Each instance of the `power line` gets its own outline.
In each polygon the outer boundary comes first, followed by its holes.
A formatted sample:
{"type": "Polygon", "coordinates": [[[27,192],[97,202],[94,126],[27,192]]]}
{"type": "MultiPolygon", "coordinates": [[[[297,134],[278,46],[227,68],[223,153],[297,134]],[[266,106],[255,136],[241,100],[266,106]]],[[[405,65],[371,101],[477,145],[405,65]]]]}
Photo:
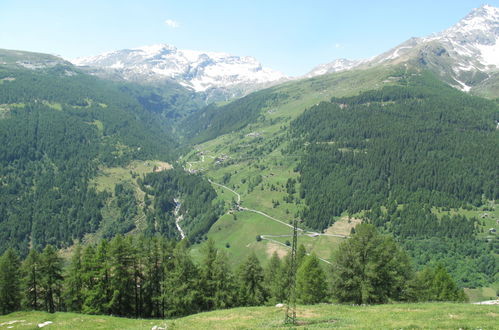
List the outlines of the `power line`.
{"type": "Polygon", "coordinates": [[[288,288],[286,313],[284,323],[296,325],[296,282],[297,250],[297,226],[298,220],[294,219],[293,222],[293,239],[290,260],[290,267],[288,275],[289,290],[288,288]]]}

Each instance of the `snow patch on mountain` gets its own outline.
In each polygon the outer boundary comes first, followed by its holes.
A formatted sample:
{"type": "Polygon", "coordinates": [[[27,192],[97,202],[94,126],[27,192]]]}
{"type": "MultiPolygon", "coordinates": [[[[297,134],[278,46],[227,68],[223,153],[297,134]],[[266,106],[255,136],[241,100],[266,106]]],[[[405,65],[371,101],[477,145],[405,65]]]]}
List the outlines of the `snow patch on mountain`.
{"type": "Polygon", "coordinates": [[[431,65],[441,65],[450,67],[448,71],[443,70],[442,72],[451,72],[447,80],[457,88],[466,91],[470,91],[472,82],[468,78],[473,75],[472,81],[479,82],[475,79],[484,79],[493,72],[499,72],[499,9],[489,5],[485,5],[470,12],[467,16],[451,27],[439,33],[424,38],[412,38],[392,49],[371,59],[360,61],[350,61],[345,59],[337,60],[314,68],[306,77],[309,77],[361,67],[372,66],[381,64],[400,63],[416,56],[420,57],[423,62],[430,56],[431,65]],[[479,76],[483,78],[475,78],[479,76]]]}
{"type": "Polygon", "coordinates": [[[325,74],[349,70],[358,66],[367,61],[365,60],[356,60],[342,59],[338,59],[332,62],[323,64],[316,67],[309,72],[304,77],[308,78],[325,74]]]}
{"type": "Polygon", "coordinates": [[[480,50],[482,62],[483,63],[487,65],[493,65],[499,68],[499,43],[498,41],[493,45],[479,45],[476,47],[480,50]]]}
{"type": "Polygon", "coordinates": [[[104,53],[99,55],[71,60],[75,65],[96,67],[107,70],[113,70],[120,74],[124,79],[131,80],[152,81],[166,79],[172,79],[186,87],[191,88],[198,92],[203,92],[213,88],[238,88],[244,90],[251,90],[254,86],[271,84],[287,78],[283,73],[264,67],[253,57],[241,57],[219,52],[206,52],[191,50],[181,50],[171,45],[163,44],[158,44],[104,53]]]}

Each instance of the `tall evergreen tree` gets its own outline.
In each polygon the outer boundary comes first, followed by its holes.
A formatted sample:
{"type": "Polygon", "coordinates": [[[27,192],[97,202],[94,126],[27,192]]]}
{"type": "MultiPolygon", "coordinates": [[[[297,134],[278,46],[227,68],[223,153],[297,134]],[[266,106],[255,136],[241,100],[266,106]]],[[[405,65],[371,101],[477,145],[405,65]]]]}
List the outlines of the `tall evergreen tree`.
{"type": "Polygon", "coordinates": [[[23,298],[22,303],[23,307],[29,309],[34,310],[38,310],[41,305],[41,262],[39,253],[35,249],[31,249],[28,255],[21,265],[22,281],[22,293],[23,298]]]}
{"type": "Polygon", "coordinates": [[[163,297],[165,300],[166,314],[170,316],[178,316],[190,314],[199,311],[199,305],[201,301],[201,297],[199,287],[199,272],[188,253],[186,245],[187,241],[183,241],[175,247],[173,254],[173,261],[172,268],[167,270],[164,285],[163,297]]]}
{"type": "Polygon", "coordinates": [[[319,259],[313,254],[310,256],[305,257],[297,272],[296,281],[296,286],[297,302],[304,304],[317,304],[326,301],[328,289],[328,287],[325,274],[319,263],[319,259]]]}
{"type": "Polygon", "coordinates": [[[52,245],[47,245],[40,256],[40,261],[41,285],[43,296],[45,310],[50,313],[54,313],[57,308],[61,306],[61,300],[62,282],[63,278],[62,273],[62,260],[57,251],[52,245]]]}
{"type": "Polygon", "coordinates": [[[136,307],[134,303],[137,296],[136,293],[136,284],[134,280],[134,271],[133,266],[136,261],[136,256],[132,248],[130,240],[119,235],[111,240],[109,247],[110,267],[111,271],[110,282],[110,289],[112,293],[112,298],[108,305],[111,313],[122,316],[131,315],[136,315],[136,307]]]}
{"type": "Polygon", "coordinates": [[[20,307],[21,300],[20,289],[20,261],[16,252],[12,248],[8,248],[0,258],[0,314],[6,314],[18,310],[20,307]]]}
{"type": "Polygon", "coordinates": [[[82,255],[82,248],[80,244],[76,244],[74,248],[73,252],[64,280],[64,294],[65,304],[68,311],[81,312],[83,307],[84,299],[82,255]]]}
{"type": "Polygon", "coordinates": [[[162,283],[164,279],[163,255],[169,253],[169,248],[161,237],[156,236],[151,239],[143,236],[143,241],[145,248],[143,276],[143,283],[141,287],[142,315],[145,317],[154,317],[159,318],[163,317],[162,290],[162,283]]]}
{"type": "Polygon", "coordinates": [[[227,255],[223,251],[218,251],[216,258],[213,264],[213,272],[214,284],[215,293],[213,301],[214,305],[212,306],[216,309],[220,309],[232,307],[237,303],[236,290],[237,288],[234,276],[229,266],[227,255]]]}
{"type": "Polygon", "coordinates": [[[269,295],[269,299],[270,303],[274,304],[281,301],[281,297],[279,296],[279,292],[281,288],[281,283],[282,279],[280,275],[281,267],[281,261],[275,250],[271,258],[268,263],[267,267],[265,268],[264,275],[264,280],[265,286],[269,295]]]}
{"type": "Polygon", "coordinates": [[[202,310],[212,310],[215,305],[215,298],[217,286],[217,278],[216,278],[214,265],[217,257],[217,250],[215,247],[213,240],[209,239],[204,247],[203,254],[204,255],[200,269],[200,287],[203,299],[203,303],[202,310]]]}
{"type": "Polygon", "coordinates": [[[436,267],[428,266],[418,273],[410,283],[410,286],[408,292],[408,299],[414,301],[419,301],[423,302],[428,301],[450,301],[463,302],[467,300],[463,290],[458,287],[443,265],[439,264],[436,267]]]}
{"type": "Polygon", "coordinates": [[[84,297],[83,312],[90,314],[105,314],[109,313],[109,302],[111,301],[110,280],[110,269],[108,255],[108,244],[106,240],[102,240],[96,249],[89,245],[84,251],[82,259],[82,263],[84,278],[84,297]]]}
{"type": "Polygon", "coordinates": [[[259,261],[255,254],[253,252],[242,265],[239,269],[239,296],[242,305],[249,306],[255,306],[263,304],[266,300],[267,294],[264,284],[264,273],[259,261]]]}
{"type": "Polygon", "coordinates": [[[333,295],[341,302],[347,302],[359,304],[385,303],[391,299],[397,300],[403,297],[408,279],[412,277],[412,273],[409,260],[406,254],[394,241],[391,237],[380,235],[372,224],[361,224],[356,227],[356,233],[348,240],[341,244],[335,256],[332,272],[332,283],[333,295]]]}

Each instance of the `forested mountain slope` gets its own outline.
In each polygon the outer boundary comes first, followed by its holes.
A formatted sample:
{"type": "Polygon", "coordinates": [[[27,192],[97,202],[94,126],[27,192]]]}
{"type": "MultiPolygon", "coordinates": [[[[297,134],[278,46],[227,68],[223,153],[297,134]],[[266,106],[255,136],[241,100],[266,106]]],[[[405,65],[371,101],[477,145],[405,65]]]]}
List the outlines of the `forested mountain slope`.
{"type": "Polygon", "coordinates": [[[113,211],[106,217],[115,219],[108,224],[102,235],[108,236],[114,233],[124,233],[135,228],[134,220],[140,215],[143,203],[136,194],[140,190],[134,180],[137,174],[129,175],[132,186],[125,184],[113,185],[108,189],[96,189],[96,180],[105,168],[119,168],[127,165],[133,160],[152,160],[173,161],[178,155],[179,145],[172,132],[175,118],[182,115],[184,109],[195,109],[196,105],[179,86],[165,87],[160,92],[135,85],[110,82],[85,74],[70,64],[50,55],[1,50],[0,58],[0,251],[13,246],[25,255],[29,247],[40,249],[47,244],[63,247],[72,245],[74,241],[100,228],[103,217],[103,208],[113,211]],[[164,97],[168,91],[170,97],[164,97]]]}
{"type": "MultiPolygon", "coordinates": [[[[263,212],[285,222],[297,218],[303,219],[303,227],[336,235],[334,223],[339,219],[350,227],[350,220],[370,222],[391,233],[407,247],[418,266],[441,261],[450,269],[461,286],[474,287],[496,282],[498,246],[495,237],[485,233],[495,220],[486,214],[491,211],[498,196],[497,183],[499,179],[497,170],[499,142],[498,133],[499,110],[496,102],[467,94],[449,86],[432,73],[417,67],[401,65],[365,70],[353,70],[286,84],[256,93],[218,108],[219,112],[207,109],[198,122],[192,123],[193,141],[209,140],[195,146],[196,150],[185,156],[192,171],[201,171],[240,194],[243,207],[263,212]]],[[[269,257],[265,250],[280,249],[277,243],[285,243],[290,230],[246,212],[236,216],[245,220],[237,223],[224,216],[207,236],[231,242],[231,252],[244,254],[248,247],[259,250],[263,257],[269,257]],[[246,241],[241,245],[230,237],[239,237],[244,231],[271,237],[274,241],[266,241],[260,245],[246,241]]],[[[333,237],[310,238],[305,235],[299,239],[308,248],[327,260],[337,243],[333,237]]]]}
{"type": "Polygon", "coordinates": [[[499,198],[497,163],[498,157],[495,151],[499,149],[499,133],[496,128],[499,117],[498,105],[493,102],[461,93],[445,85],[426,72],[410,75],[402,72],[397,86],[392,86],[346,98],[332,98],[330,102],[323,102],[306,111],[291,124],[291,130],[297,139],[295,149],[305,149],[300,167],[302,187],[301,195],[310,207],[304,214],[304,219],[312,228],[325,229],[329,224],[329,220],[345,211],[352,213],[371,208],[375,204],[391,199],[403,204],[411,202],[425,203],[440,207],[480,206],[485,200],[493,200],[499,198]]]}

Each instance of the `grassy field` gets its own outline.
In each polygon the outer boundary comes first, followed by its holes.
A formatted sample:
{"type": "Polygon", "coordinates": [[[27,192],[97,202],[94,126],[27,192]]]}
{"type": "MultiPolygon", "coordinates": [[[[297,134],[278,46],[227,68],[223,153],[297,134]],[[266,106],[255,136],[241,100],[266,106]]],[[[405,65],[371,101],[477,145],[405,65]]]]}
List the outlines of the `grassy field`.
{"type": "MultiPolygon", "coordinates": [[[[293,96],[269,107],[261,109],[259,118],[239,131],[226,134],[196,146],[192,151],[180,159],[187,170],[203,174],[218,183],[223,184],[237,192],[241,197],[241,205],[246,208],[260,211],[287,223],[298,217],[305,204],[299,197],[299,182],[295,185],[296,191],[291,202],[287,199],[286,183],[289,178],[299,179],[295,169],[299,162],[300,155],[290,155],[286,150],[289,143],[288,128],[292,120],[309,108],[322,101],[328,100],[333,96],[339,97],[353,95],[365,90],[377,88],[395,81],[389,77],[394,73],[387,67],[363,72],[361,77],[354,71],[324,76],[298,82],[292,82],[274,87],[275,91],[293,96]]],[[[215,241],[218,248],[226,251],[232,264],[240,264],[251,251],[255,251],[261,262],[265,264],[274,250],[283,256],[289,249],[284,245],[291,237],[272,237],[272,241],[265,239],[256,243],[255,235],[291,235],[290,228],[255,213],[244,211],[236,214],[237,219],[233,221],[233,215],[225,215],[214,224],[207,236],[215,241]]],[[[439,216],[446,214],[461,214],[471,217],[477,217],[480,221],[478,239],[495,239],[496,234],[488,232],[490,228],[499,229],[499,204],[490,204],[480,208],[471,210],[462,209],[446,210],[434,208],[433,212],[439,216]]],[[[313,253],[329,261],[332,253],[343,239],[326,236],[312,237],[300,236],[299,243],[304,244],[308,252],[313,253]]],[[[344,216],[336,219],[337,223],[325,231],[329,234],[339,234],[348,235],[351,229],[359,220],[347,222],[344,216]]],[[[467,290],[471,301],[477,301],[490,296],[497,287],[467,290]]],[[[226,189],[213,185],[217,192],[219,200],[225,201],[228,210],[236,198],[235,194],[226,189]]],[[[201,246],[193,246],[192,254],[195,258],[199,258],[201,246]]]]}
{"type": "MultiPolygon", "coordinates": [[[[246,208],[261,211],[286,223],[291,223],[293,219],[297,218],[305,205],[298,195],[299,183],[296,183],[292,201],[287,200],[286,182],[289,178],[298,179],[299,174],[294,171],[299,161],[299,155],[288,155],[282,152],[288,146],[287,129],[291,121],[312,106],[333,96],[353,95],[361,91],[377,87],[390,74],[390,70],[384,68],[380,70],[373,70],[364,76],[361,84],[356,85],[351,82],[358,79],[355,72],[337,74],[276,87],[276,91],[298,96],[286,100],[282,103],[261,110],[261,118],[240,131],[227,134],[199,145],[181,159],[186,169],[196,173],[201,172],[215,182],[224,184],[241,195],[241,205],[246,208]],[[255,155],[255,150],[263,151],[255,155]]],[[[264,265],[275,250],[281,256],[286,254],[289,249],[286,244],[292,237],[273,237],[256,243],[256,235],[291,235],[291,228],[253,212],[243,211],[232,215],[225,215],[214,224],[207,236],[215,241],[217,246],[227,252],[231,263],[238,264],[254,250],[264,265]]],[[[316,237],[300,236],[299,243],[304,244],[308,252],[317,254],[320,258],[330,260],[333,251],[343,239],[324,236],[316,237]]],[[[228,210],[236,198],[235,194],[226,189],[213,185],[217,192],[219,200],[225,201],[228,210]]],[[[193,246],[192,254],[196,259],[202,246],[193,246]]],[[[335,228],[330,228],[327,233],[335,234],[335,228]]]]}
{"type": "Polygon", "coordinates": [[[0,316],[0,329],[36,329],[38,324],[48,321],[52,322],[46,329],[151,329],[155,326],[170,329],[249,329],[296,328],[304,329],[315,328],[393,329],[496,329],[499,322],[499,306],[446,303],[428,303],[426,304],[401,304],[366,306],[356,306],[324,304],[311,306],[297,306],[297,326],[284,325],[285,308],[265,307],[238,308],[197,314],[172,320],[139,320],[105,316],[94,316],[71,313],[59,313],[51,314],[40,312],[19,312],[0,316]]]}

